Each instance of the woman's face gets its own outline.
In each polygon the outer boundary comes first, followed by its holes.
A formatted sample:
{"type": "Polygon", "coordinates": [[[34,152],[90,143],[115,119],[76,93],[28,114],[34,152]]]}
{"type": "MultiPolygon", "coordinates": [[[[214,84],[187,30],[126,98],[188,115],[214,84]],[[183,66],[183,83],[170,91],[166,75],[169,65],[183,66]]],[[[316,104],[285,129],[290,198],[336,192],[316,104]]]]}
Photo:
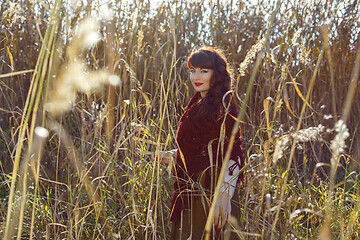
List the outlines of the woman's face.
{"type": "Polygon", "coordinates": [[[201,94],[202,98],[204,98],[209,90],[210,88],[210,84],[211,80],[214,70],[212,69],[202,68],[198,68],[192,67],[190,70],[190,79],[195,90],[201,94]]]}

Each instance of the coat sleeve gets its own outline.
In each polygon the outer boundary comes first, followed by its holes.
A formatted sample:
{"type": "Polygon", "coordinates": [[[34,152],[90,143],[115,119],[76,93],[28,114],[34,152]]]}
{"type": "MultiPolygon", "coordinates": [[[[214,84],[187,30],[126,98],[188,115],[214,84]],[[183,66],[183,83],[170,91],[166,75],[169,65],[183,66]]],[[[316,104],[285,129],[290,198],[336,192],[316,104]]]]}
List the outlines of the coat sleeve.
{"type": "MultiPolygon", "coordinates": [[[[231,161],[232,159],[236,163],[229,167],[229,172],[231,176],[233,172],[238,166],[238,170],[239,170],[244,166],[243,155],[243,151],[241,146],[242,142],[242,138],[240,132],[241,131],[240,126],[239,127],[236,132],[235,137],[235,138],[230,157],[231,161]]],[[[237,120],[237,111],[229,111],[225,116],[225,132],[224,147],[225,151],[227,150],[230,138],[231,138],[233,128],[237,120]]]]}

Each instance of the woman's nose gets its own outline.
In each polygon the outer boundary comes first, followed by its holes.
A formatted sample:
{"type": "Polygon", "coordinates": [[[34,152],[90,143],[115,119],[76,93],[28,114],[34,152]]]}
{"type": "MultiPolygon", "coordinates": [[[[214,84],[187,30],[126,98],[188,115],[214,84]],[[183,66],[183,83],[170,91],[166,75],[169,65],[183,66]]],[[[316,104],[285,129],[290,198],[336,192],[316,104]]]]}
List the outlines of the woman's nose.
{"type": "Polygon", "coordinates": [[[192,73],[191,78],[195,80],[199,78],[199,75],[197,71],[196,71],[192,73]]]}

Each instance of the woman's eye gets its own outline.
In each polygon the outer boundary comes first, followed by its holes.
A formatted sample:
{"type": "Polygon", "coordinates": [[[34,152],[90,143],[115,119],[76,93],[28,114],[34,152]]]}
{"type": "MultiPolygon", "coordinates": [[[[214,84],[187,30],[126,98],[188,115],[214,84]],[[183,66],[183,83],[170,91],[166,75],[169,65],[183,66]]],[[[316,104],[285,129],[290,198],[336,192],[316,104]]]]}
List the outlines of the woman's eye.
{"type": "Polygon", "coordinates": [[[203,73],[207,73],[209,71],[205,70],[200,71],[203,73]]]}

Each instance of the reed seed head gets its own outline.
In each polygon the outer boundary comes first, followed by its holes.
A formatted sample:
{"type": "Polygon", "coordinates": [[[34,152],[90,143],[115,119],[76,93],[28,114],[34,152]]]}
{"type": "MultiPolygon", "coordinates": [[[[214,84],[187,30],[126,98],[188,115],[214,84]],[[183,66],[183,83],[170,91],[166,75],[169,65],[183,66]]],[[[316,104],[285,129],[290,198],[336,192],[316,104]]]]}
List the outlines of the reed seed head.
{"type": "Polygon", "coordinates": [[[21,15],[23,12],[23,11],[19,3],[10,1],[8,4],[9,4],[9,6],[3,13],[1,17],[3,19],[8,19],[8,21],[7,25],[10,29],[18,20],[21,22],[22,22],[27,19],[25,17],[21,15]]]}
{"type": "Polygon", "coordinates": [[[343,120],[339,120],[335,125],[335,127],[334,129],[337,133],[335,137],[331,142],[330,148],[332,151],[332,153],[333,159],[337,159],[342,152],[343,154],[345,147],[346,149],[346,145],[345,141],[350,135],[347,127],[343,120]]]}
{"type": "Polygon", "coordinates": [[[103,5],[100,8],[100,14],[103,20],[111,20],[113,18],[114,14],[112,10],[111,10],[107,4],[103,5]]]}
{"type": "Polygon", "coordinates": [[[48,137],[49,135],[49,133],[47,129],[39,126],[37,127],[36,127],[34,131],[37,136],[41,138],[45,138],[44,139],[48,137]]]}
{"type": "Polygon", "coordinates": [[[290,141],[289,135],[285,135],[277,140],[276,143],[274,152],[273,157],[273,163],[276,164],[279,159],[283,157],[283,153],[286,148],[287,148],[288,144],[290,141]]]}
{"type": "Polygon", "coordinates": [[[330,114],[326,115],[324,115],[324,119],[326,120],[331,119],[334,117],[330,114]]]}
{"type": "Polygon", "coordinates": [[[119,76],[112,74],[114,75],[110,75],[108,79],[109,84],[114,85],[112,86],[117,86],[119,85],[121,81],[119,76]]]}
{"type": "Polygon", "coordinates": [[[263,47],[265,43],[265,38],[262,38],[257,41],[255,45],[253,45],[247,54],[244,60],[243,61],[239,66],[240,66],[239,71],[241,76],[245,76],[245,72],[248,66],[252,63],[253,63],[253,59],[256,55],[263,47]]]}
{"type": "Polygon", "coordinates": [[[295,140],[296,137],[296,143],[302,143],[312,141],[321,141],[323,140],[321,136],[324,131],[325,131],[325,127],[320,124],[316,127],[310,127],[306,129],[302,129],[297,132],[289,134],[287,134],[279,138],[276,142],[275,148],[273,156],[273,161],[276,165],[276,163],[279,159],[283,157],[283,152],[287,149],[291,139],[295,140]]]}
{"type": "Polygon", "coordinates": [[[307,65],[310,63],[309,57],[310,53],[310,49],[306,49],[301,43],[300,45],[300,50],[301,48],[299,59],[302,64],[307,65]]]}
{"type": "Polygon", "coordinates": [[[90,48],[96,44],[101,38],[99,31],[100,27],[99,22],[92,18],[88,18],[79,24],[78,32],[75,39],[71,42],[67,51],[67,64],[62,67],[58,75],[54,89],[48,102],[45,106],[46,110],[54,115],[59,115],[71,109],[77,92],[87,93],[88,92],[103,88],[104,84],[118,85],[121,79],[117,76],[104,69],[96,71],[89,70],[84,60],[80,59],[79,56],[81,49],[90,48]]]}
{"type": "Polygon", "coordinates": [[[78,33],[78,38],[81,43],[82,43],[82,47],[87,49],[92,47],[96,44],[101,40],[101,37],[99,33],[100,25],[98,21],[97,21],[93,18],[87,18],[79,24],[78,33]]]}
{"type": "Polygon", "coordinates": [[[325,129],[326,128],[322,125],[320,124],[316,127],[310,127],[306,129],[299,130],[297,133],[293,133],[292,136],[293,138],[297,137],[297,142],[305,142],[317,140],[322,140],[321,137],[321,133],[323,133],[325,129]]]}
{"type": "Polygon", "coordinates": [[[299,44],[297,42],[299,38],[302,31],[302,28],[299,28],[294,35],[291,41],[291,42],[294,46],[299,44]]]}

